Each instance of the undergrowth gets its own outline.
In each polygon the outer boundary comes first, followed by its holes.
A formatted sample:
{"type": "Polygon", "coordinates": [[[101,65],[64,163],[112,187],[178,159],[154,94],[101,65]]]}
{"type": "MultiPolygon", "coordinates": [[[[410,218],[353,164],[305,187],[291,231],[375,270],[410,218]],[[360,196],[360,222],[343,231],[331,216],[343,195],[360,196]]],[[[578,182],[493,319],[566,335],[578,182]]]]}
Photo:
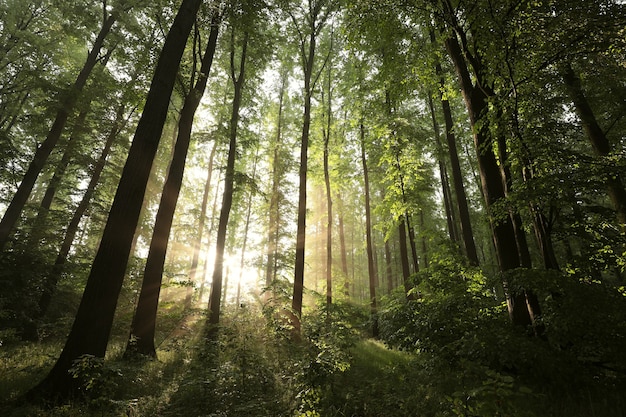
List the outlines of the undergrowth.
{"type": "Polygon", "coordinates": [[[123,361],[123,338],[112,343],[106,360],[86,356],[77,361],[71,372],[83,383],[84,397],[53,409],[10,402],[36,383],[54,363],[62,344],[52,340],[36,343],[15,343],[0,347],[0,391],[3,401],[0,415],[21,417],[118,416],[190,416],[405,417],[426,416],[491,417],[495,416],[536,417],[616,417],[625,416],[626,360],[623,353],[626,316],[623,293],[565,273],[514,271],[507,279],[514,285],[530,287],[540,296],[544,310],[540,321],[545,333],[536,336],[531,329],[511,327],[494,280],[477,269],[434,256],[430,268],[415,276],[416,288],[413,299],[407,300],[402,291],[383,298],[378,316],[382,339],[369,339],[370,308],[338,301],[328,308],[320,295],[317,306],[304,312],[300,337],[296,337],[288,319],[286,299],[226,308],[217,338],[207,339],[203,326],[206,320],[202,311],[184,313],[173,304],[164,308],[159,335],[158,360],[123,361]],[[592,300],[597,310],[587,307],[592,300]]]}

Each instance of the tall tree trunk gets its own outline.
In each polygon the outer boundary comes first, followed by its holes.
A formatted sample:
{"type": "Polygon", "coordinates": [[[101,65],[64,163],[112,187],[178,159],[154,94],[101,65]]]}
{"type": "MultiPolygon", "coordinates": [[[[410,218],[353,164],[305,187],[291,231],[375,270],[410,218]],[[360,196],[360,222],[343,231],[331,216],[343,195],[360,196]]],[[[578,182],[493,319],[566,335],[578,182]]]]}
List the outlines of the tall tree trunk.
{"type": "Polygon", "coordinates": [[[203,268],[201,284],[200,286],[198,299],[203,300],[204,296],[204,292],[206,284],[206,279],[208,274],[209,258],[209,252],[211,248],[210,243],[212,239],[212,235],[215,229],[215,221],[218,208],[217,206],[218,202],[218,198],[220,194],[221,182],[219,177],[216,185],[211,211],[210,222],[207,238],[209,244],[206,250],[205,258],[205,262],[203,268]]]}
{"type": "Polygon", "coordinates": [[[281,75],[281,83],[279,91],[278,104],[277,127],[275,139],[273,146],[273,160],[271,161],[272,171],[272,181],[269,210],[268,240],[265,284],[268,288],[276,278],[277,270],[278,246],[280,233],[279,229],[280,223],[280,198],[279,189],[282,176],[280,168],[280,152],[282,145],[282,137],[284,98],[287,87],[288,77],[288,71],[284,69],[281,75]]]}
{"type": "Polygon", "coordinates": [[[46,235],[45,231],[47,224],[48,215],[58,188],[73,157],[77,143],[84,132],[86,119],[89,112],[89,106],[85,107],[80,112],[75,121],[69,140],[67,141],[65,149],[60,162],[56,166],[52,177],[47,186],[43,197],[37,212],[29,238],[29,246],[41,244],[42,237],[46,235]]]}
{"type": "MultiPolygon", "coordinates": [[[[324,144],[323,155],[323,161],[324,179],[327,207],[326,240],[326,303],[329,308],[332,303],[332,230],[333,220],[332,199],[330,178],[329,165],[329,144],[331,135],[332,115],[332,106],[331,65],[328,65],[327,80],[328,101],[324,104],[324,89],[322,89],[322,103],[326,106],[325,110],[326,114],[326,125],[323,131],[324,144]]],[[[332,37],[331,39],[331,51],[332,53],[332,37]]]]}
{"type": "MultiPolygon", "coordinates": [[[[493,150],[494,144],[487,125],[479,122],[486,114],[488,110],[488,97],[485,91],[486,86],[474,86],[463,53],[455,37],[450,37],[445,40],[446,47],[457,72],[470,118],[470,122],[474,130],[474,140],[477,153],[480,176],[484,198],[488,212],[492,210],[493,205],[506,197],[504,183],[496,157],[493,150]]],[[[501,271],[507,271],[520,267],[521,262],[516,241],[516,235],[511,219],[507,217],[499,221],[495,221],[490,213],[490,220],[493,239],[497,257],[501,271]]],[[[509,316],[514,324],[523,325],[532,325],[534,313],[527,302],[526,291],[511,292],[507,282],[503,282],[507,297],[509,316]]]]}
{"type": "Polygon", "coordinates": [[[199,262],[199,257],[202,247],[202,243],[206,220],[206,212],[211,184],[214,161],[218,144],[218,140],[214,140],[214,143],[210,153],[206,180],[202,199],[200,216],[198,226],[198,234],[195,241],[191,265],[189,271],[189,285],[186,292],[185,303],[185,308],[190,308],[192,304],[193,290],[193,286],[196,282],[197,271],[199,262]]]}
{"type": "Polygon", "coordinates": [[[92,197],[98,184],[108,156],[114,142],[118,136],[124,124],[123,119],[125,108],[125,103],[122,103],[118,108],[113,126],[106,139],[104,148],[94,166],[89,183],[75,211],[65,232],[64,238],[56,258],[55,263],[49,274],[44,279],[42,286],[42,290],[38,304],[39,308],[39,317],[43,317],[46,313],[49,307],[68,256],[76,236],[80,222],[89,207],[92,197]]]}
{"type": "Polygon", "coordinates": [[[23,209],[32,191],[38,177],[47,162],[48,158],[61,136],[69,116],[73,110],[88,79],[96,64],[105,39],[118,17],[117,12],[112,12],[104,22],[83,67],[72,86],[62,100],[51,128],[45,140],[39,145],[31,162],[18,188],[4,214],[0,224],[0,253],[4,250],[12,231],[19,219],[23,209]]]}
{"type": "Polygon", "coordinates": [[[444,152],[440,137],[441,137],[439,124],[437,120],[431,94],[428,94],[428,103],[432,121],[438,155],[438,161],[439,171],[442,187],[442,192],[449,236],[451,241],[458,243],[459,240],[456,229],[456,223],[454,213],[454,206],[452,205],[452,201],[448,175],[446,166],[444,160],[444,152]]]}
{"type": "Polygon", "coordinates": [[[419,260],[417,250],[417,244],[416,239],[415,230],[411,222],[410,217],[408,211],[405,211],[404,216],[408,232],[408,237],[411,250],[411,256],[413,267],[413,272],[419,272],[419,260]]]}
{"type": "MultiPolygon", "coordinates": [[[[248,235],[251,216],[252,210],[252,202],[253,194],[252,190],[249,191],[247,202],[247,206],[242,245],[238,279],[237,282],[237,291],[236,302],[235,306],[239,307],[240,303],[241,285],[245,263],[245,258],[247,247],[248,235]]],[[[259,147],[257,147],[255,154],[251,176],[253,180],[256,178],[256,174],[258,161],[259,157],[259,147]]]]}
{"type": "Polygon", "coordinates": [[[309,30],[308,51],[305,51],[306,46],[302,40],[301,45],[301,57],[303,61],[304,83],[304,107],[301,140],[300,145],[299,187],[298,202],[294,279],[292,301],[292,310],[295,315],[294,322],[294,332],[299,335],[304,285],[305,251],[306,229],[307,194],[308,153],[311,115],[311,100],[314,86],[313,73],[316,52],[317,30],[316,26],[317,14],[313,14],[312,8],[308,17],[309,30]]]}
{"type": "Polygon", "coordinates": [[[384,240],[385,260],[386,270],[387,290],[388,294],[392,294],[395,284],[393,281],[393,268],[391,252],[391,248],[388,240],[384,240]]]}
{"type": "Polygon", "coordinates": [[[363,121],[360,122],[360,137],[361,157],[364,179],[364,189],[365,193],[364,197],[366,220],[366,244],[369,284],[370,309],[372,320],[372,336],[376,338],[379,334],[377,314],[376,282],[377,280],[374,262],[372,238],[372,231],[370,201],[370,195],[369,174],[367,164],[367,159],[365,145],[365,130],[363,121]]]}
{"type": "Polygon", "coordinates": [[[423,210],[420,210],[419,219],[420,217],[420,230],[421,234],[422,252],[422,261],[424,268],[429,268],[428,252],[428,248],[425,230],[425,225],[424,214],[423,210]]]}
{"type": "Polygon", "coordinates": [[[233,201],[235,168],[238,127],[245,75],[245,68],[249,35],[247,29],[243,34],[242,46],[239,64],[239,68],[235,69],[235,34],[233,28],[231,34],[230,67],[230,75],[234,85],[234,93],[230,125],[230,137],[227,164],[225,173],[223,197],[216,239],[216,247],[215,260],[209,304],[208,334],[209,338],[215,337],[220,319],[222,285],[227,226],[233,201]]]}
{"type": "MultiPolygon", "coordinates": [[[[570,63],[566,63],[562,65],[561,71],[567,90],[574,105],[577,114],[581,121],[582,126],[589,140],[596,155],[604,157],[609,156],[612,151],[611,146],[607,138],[605,133],[600,126],[582,87],[581,79],[574,71],[570,63]]],[[[621,177],[616,173],[612,173],[605,179],[608,195],[612,202],[616,213],[617,219],[623,229],[626,229],[626,191],[621,177]]]]}
{"type": "Polygon", "coordinates": [[[337,196],[339,205],[338,216],[338,222],[340,245],[341,264],[343,277],[344,277],[344,284],[343,288],[345,297],[350,297],[350,292],[348,270],[348,265],[346,244],[345,237],[344,214],[344,210],[343,201],[340,195],[337,196]]]}
{"type": "Polygon", "coordinates": [[[68,372],[75,360],[86,354],[102,358],[105,354],[116,306],[128,260],[130,247],[138,220],[151,167],[161,136],[168,110],[170,98],[186,42],[202,0],[183,0],[169,32],[159,58],[141,118],[136,131],[96,256],[93,263],[74,323],[60,357],[46,378],[29,393],[29,397],[41,397],[57,401],[78,393],[78,381],[68,372]]]}
{"type": "Polygon", "coordinates": [[[410,270],[408,253],[407,240],[406,226],[405,222],[404,215],[400,215],[398,222],[399,247],[400,255],[400,260],[402,271],[403,283],[405,291],[405,294],[408,298],[411,288],[411,284],[409,280],[410,276],[410,270]]]}
{"type": "Polygon", "coordinates": [[[191,138],[194,117],[205,90],[216,47],[221,16],[215,11],[212,18],[210,32],[197,80],[187,95],[178,120],[177,136],[172,157],[159,204],[147,259],[141,288],[134,316],[132,321],[125,356],[145,355],[156,358],[156,350],[154,342],[158,304],[168,243],[179,194],[182,185],[186,160],[191,138]]]}
{"type": "MultiPolygon", "coordinates": [[[[453,181],[457,205],[459,209],[461,232],[468,259],[472,265],[478,265],[479,262],[473,234],[468,203],[458,153],[451,108],[449,102],[442,93],[445,86],[441,64],[438,61],[435,66],[436,73],[440,78],[440,98],[444,119],[446,135],[446,140],[448,147],[448,153],[450,158],[453,181]]],[[[431,30],[430,34],[432,43],[434,43],[434,31],[431,30]]]]}

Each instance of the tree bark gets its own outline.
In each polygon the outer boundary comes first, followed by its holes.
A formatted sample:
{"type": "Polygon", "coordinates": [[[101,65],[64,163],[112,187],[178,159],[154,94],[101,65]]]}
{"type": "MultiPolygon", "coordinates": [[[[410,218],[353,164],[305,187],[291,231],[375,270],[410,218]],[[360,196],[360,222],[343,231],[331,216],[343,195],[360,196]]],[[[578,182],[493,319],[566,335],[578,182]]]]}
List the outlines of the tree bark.
{"type": "Polygon", "coordinates": [[[107,137],[104,147],[93,169],[90,180],[81,200],[75,211],[65,232],[64,238],[56,258],[55,263],[48,276],[45,277],[42,287],[42,292],[38,304],[39,308],[38,317],[43,317],[47,312],[58,283],[71,248],[74,242],[80,222],[89,207],[92,197],[98,184],[108,156],[113,144],[117,138],[123,126],[123,117],[125,109],[125,103],[122,103],[118,108],[113,126],[107,137]]]}
{"type": "MultiPolygon", "coordinates": [[[[435,65],[436,74],[439,76],[440,92],[440,100],[444,117],[446,137],[453,178],[453,182],[457,205],[459,210],[459,218],[464,245],[467,256],[472,265],[478,265],[479,262],[473,234],[468,203],[467,200],[457,147],[451,108],[449,102],[443,95],[443,89],[445,86],[441,64],[438,61],[435,65]]],[[[435,36],[434,31],[430,31],[431,42],[435,44],[435,36]]]]}
{"type": "Polygon", "coordinates": [[[346,244],[345,237],[344,214],[344,209],[343,202],[340,195],[338,197],[339,208],[338,213],[338,222],[340,246],[341,263],[342,271],[344,279],[344,284],[343,288],[345,297],[350,297],[350,291],[348,271],[348,265],[346,244]]]}
{"type": "MultiPolygon", "coordinates": [[[[324,104],[326,107],[326,125],[323,131],[324,144],[323,155],[323,162],[324,180],[326,196],[327,208],[326,243],[326,303],[329,308],[332,303],[332,234],[333,216],[331,188],[329,165],[329,145],[331,133],[332,115],[332,105],[331,66],[328,65],[327,81],[328,99],[324,104]]],[[[324,102],[324,95],[322,90],[322,102],[324,102]]],[[[331,41],[331,50],[332,48],[332,39],[331,41]]]]}
{"type": "Polygon", "coordinates": [[[159,297],[168,243],[179,194],[182,185],[186,160],[191,138],[194,117],[205,90],[217,43],[217,39],[221,17],[218,12],[214,12],[211,23],[211,28],[197,81],[186,97],[178,122],[177,136],[172,157],[160,200],[143,277],[142,283],[126,349],[125,356],[145,355],[156,358],[156,350],[154,342],[159,297]]]}
{"type": "Polygon", "coordinates": [[[408,253],[407,240],[406,226],[404,218],[404,215],[400,215],[398,222],[399,247],[400,255],[400,260],[402,271],[403,283],[405,291],[405,295],[409,298],[409,292],[411,289],[411,285],[409,280],[410,276],[410,269],[408,253]]]}
{"type": "Polygon", "coordinates": [[[456,230],[456,223],[454,213],[454,207],[452,204],[452,200],[447,169],[443,158],[444,156],[444,152],[440,137],[441,137],[439,124],[436,117],[433,101],[430,93],[428,96],[428,103],[433,125],[433,128],[438,155],[438,162],[440,178],[442,186],[442,192],[447,223],[449,237],[452,242],[459,243],[459,239],[456,230]]]}
{"type": "Polygon", "coordinates": [[[282,137],[284,98],[287,87],[288,75],[288,71],[284,70],[281,74],[281,84],[279,92],[278,104],[277,127],[275,141],[273,145],[273,160],[271,161],[272,171],[272,181],[269,210],[268,241],[266,271],[265,284],[268,288],[276,278],[277,270],[278,246],[280,233],[279,229],[280,223],[280,209],[279,205],[280,199],[279,189],[282,176],[280,168],[280,150],[282,146],[282,137]]]}
{"type": "MultiPolygon", "coordinates": [[[[480,119],[485,116],[488,110],[488,97],[484,85],[477,86],[473,84],[463,53],[455,37],[450,37],[445,40],[446,47],[456,69],[474,133],[474,141],[477,154],[482,189],[487,209],[489,213],[493,240],[499,265],[501,271],[508,271],[522,266],[518,250],[515,231],[510,216],[496,220],[491,212],[494,204],[506,198],[504,182],[496,157],[493,150],[494,144],[488,126],[484,123],[479,123],[480,119]]],[[[505,289],[510,318],[513,323],[519,325],[532,325],[534,312],[530,310],[527,300],[525,291],[511,292],[506,281],[502,283],[505,289]]]]}
{"type": "MultiPolygon", "coordinates": [[[[581,121],[582,126],[589,140],[596,155],[603,157],[609,156],[612,151],[611,146],[604,132],[598,122],[591,106],[584,92],[580,78],[574,71],[570,63],[566,63],[562,65],[561,70],[565,85],[575,108],[577,114],[581,121]]],[[[617,219],[623,229],[626,228],[626,192],[621,177],[616,172],[607,176],[605,181],[609,198],[610,198],[616,212],[617,219]]]]}
{"type": "Polygon", "coordinates": [[[304,83],[304,107],[301,140],[300,146],[299,188],[298,201],[294,279],[292,302],[292,310],[295,315],[294,332],[299,335],[304,284],[305,250],[306,228],[307,194],[308,153],[311,115],[311,100],[314,86],[313,73],[316,51],[317,31],[316,26],[317,14],[314,9],[310,8],[310,14],[308,18],[309,30],[308,51],[305,52],[306,45],[301,41],[301,57],[303,61],[304,83]]]}
{"type": "Polygon", "coordinates": [[[235,66],[235,37],[233,28],[231,36],[230,66],[231,76],[234,86],[234,93],[230,125],[230,136],[227,163],[225,173],[223,197],[216,239],[216,251],[209,304],[208,337],[215,337],[220,319],[221,309],[221,299],[227,227],[233,200],[235,167],[237,142],[238,126],[240,115],[239,111],[241,106],[243,89],[245,78],[245,69],[249,34],[247,30],[243,33],[242,46],[238,70],[235,66]]]}
{"type": "Polygon", "coordinates": [[[130,247],[138,219],[151,167],[161,136],[168,110],[170,99],[181,58],[198,10],[202,0],[183,0],[165,42],[158,61],[142,115],[138,125],[109,215],[97,254],[94,260],[74,323],[60,357],[46,378],[26,395],[32,398],[40,397],[56,401],[64,399],[78,392],[78,383],[68,371],[75,360],[86,354],[102,358],[105,354],[114,315],[128,260],[130,247]]]}
{"type": "Polygon", "coordinates": [[[365,130],[363,121],[360,122],[360,137],[361,157],[364,179],[364,198],[366,221],[366,246],[369,282],[370,311],[372,319],[372,337],[378,338],[379,334],[377,315],[377,307],[376,286],[377,276],[374,261],[372,237],[372,227],[370,201],[370,191],[369,177],[365,144],[365,130]]]}

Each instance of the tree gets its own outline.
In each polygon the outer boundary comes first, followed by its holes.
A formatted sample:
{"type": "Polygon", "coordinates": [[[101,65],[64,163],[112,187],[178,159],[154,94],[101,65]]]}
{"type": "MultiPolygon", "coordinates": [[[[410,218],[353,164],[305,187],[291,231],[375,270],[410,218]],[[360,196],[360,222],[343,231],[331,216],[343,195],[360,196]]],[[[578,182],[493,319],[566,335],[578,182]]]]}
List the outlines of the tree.
{"type": "MultiPolygon", "coordinates": [[[[586,135],[596,155],[600,157],[609,157],[613,151],[612,147],[607,138],[605,133],[599,124],[591,106],[585,95],[580,78],[575,72],[570,63],[564,63],[561,70],[564,82],[586,135]]],[[[626,224],[626,190],[619,174],[608,174],[605,179],[609,197],[615,209],[618,222],[623,229],[626,224]]]]}
{"type": "Polygon", "coordinates": [[[39,175],[52,151],[55,147],[61,136],[67,121],[92,71],[101,58],[100,53],[104,45],[104,41],[118,18],[119,14],[128,11],[123,9],[114,11],[109,14],[106,8],[106,1],[103,5],[104,21],[83,66],[75,81],[61,101],[58,111],[47,136],[40,144],[22,180],[0,222],[0,252],[3,251],[18,220],[39,175]]]}
{"type": "Polygon", "coordinates": [[[311,119],[311,100],[314,89],[323,68],[316,70],[315,62],[318,37],[329,17],[332,10],[328,1],[324,0],[306,0],[307,11],[301,13],[305,23],[301,27],[295,14],[290,11],[290,16],[299,38],[300,56],[303,71],[304,83],[303,93],[304,97],[304,105],[300,148],[299,187],[296,243],[295,266],[292,302],[292,310],[296,316],[295,331],[299,333],[304,285],[307,196],[308,151],[311,119]]]}
{"type": "Polygon", "coordinates": [[[377,281],[373,250],[372,235],[372,231],[370,201],[370,188],[365,145],[365,129],[362,119],[359,127],[360,137],[361,161],[363,170],[364,186],[365,226],[367,259],[369,282],[370,312],[372,319],[372,333],[373,337],[378,337],[379,333],[377,315],[376,281],[377,281]]]}
{"type": "Polygon", "coordinates": [[[156,353],[154,342],[159,295],[170,232],[183,179],[186,160],[192,133],[194,116],[204,93],[216,48],[221,16],[221,4],[214,4],[211,13],[210,32],[206,47],[201,59],[201,65],[195,82],[187,95],[179,117],[176,143],[166,180],[163,189],[156,218],[141,288],[125,354],[130,357],[138,354],[155,357],[156,353]]]}
{"type": "MultiPolygon", "coordinates": [[[[467,34],[458,21],[451,3],[443,0],[442,5],[443,15],[453,31],[445,40],[446,48],[457,72],[471,123],[474,129],[474,139],[483,193],[487,209],[489,212],[493,239],[501,271],[508,271],[522,266],[518,244],[513,219],[508,215],[498,217],[494,211],[496,206],[505,200],[507,192],[505,186],[507,179],[503,178],[497,158],[493,151],[495,146],[501,147],[502,142],[498,142],[498,137],[494,138],[485,119],[487,117],[489,100],[495,93],[488,82],[480,77],[485,75],[480,58],[467,49],[467,34]],[[477,80],[473,81],[469,68],[470,64],[477,80]]],[[[510,316],[514,324],[527,325],[532,324],[534,315],[539,312],[529,310],[531,305],[538,307],[535,303],[526,300],[535,298],[533,294],[523,290],[513,294],[509,292],[507,296],[510,316]]],[[[505,290],[509,290],[505,281],[505,290]]]]}
{"type": "MultiPolygon", "coordinates": [[[[329,168],[329,145],[331,136],[332,118],[332,60],[327,60],[326,65],[327,69],[326,76],[326,84],[322,91],[321,99],[324,106],[325,125],[322,130],[323,142],[323,162],[324,180],[327,206],[326,245],[326,302],[328,308],[332,303],[332,235],[333,216],[330,173],[329,168]],[[327,100],[325,103],[324,92],[326,90],[327,100]]],[[[333,33],[331,33],[330,48],[328,52],[329,55],[333,53],[333,33]]]]}
{"type": "MultiPolygon", "coordinates": [[[[440,88],[440,92],[439,96],[445,124],[445,133],[453,178],[454,189],[456,198],[456,202],[459,209],[460,227],[466,253],[471,264],[478,265],[479,262],[473,235],[472,227],[466,193],[458,155],[451,108],[448,99],[444,96],[445,84],[442,66],[438,61],[435,65],[436,76],[437,74],[440,80],[439,84],[440,88]]],[[[435,34],[431,29],[430,34],[431,42],[435,44],[435,34]]]]}
{"type": "Polygon", "coordinates": [[[212,284],[209,302],[208,333],[208,338],[215,337],[217,330],[217,326],[220,322],[222,287],[222,282],[224,274],[224,256],[226,244],[226,236],[228,223],[233,200],[235,177],[235,164],[237,152],[237,139],[244,84],[246,79],[246,61],[248,57],[248,44],[255,20],[255,16],[252,4],[243,3],[240,10],[231,10],[231,20],[229,52],[230,76],[234,89],[230,122],[229,139],[229,144],[226,167],[224,175],[224,188],[216,238],[215,260],[212,278],[212,284]],[[242,21],[233,20],[237,13],[243,13],[242,21]],[[240,47],[238,63],[235,50],[240,47]]]}
{"type": "Polygon", "coordinates": [[[49,374],[34,388],[27,395],[32,398],[44,398],[48,400],[57,401],[77,393],[78,384],[68,371],[75,361],[85,354],[102,358],[105,354],[118,297],[122,284],[134,233],[137,223],[151,166],[159,143],[180,61],[190,32],[200,5],[201,0],[183,0],[168,34],[155,69],[150,89],[122,174],[99,247],[90,272],[77,314],[62,352],[49,374]]]}

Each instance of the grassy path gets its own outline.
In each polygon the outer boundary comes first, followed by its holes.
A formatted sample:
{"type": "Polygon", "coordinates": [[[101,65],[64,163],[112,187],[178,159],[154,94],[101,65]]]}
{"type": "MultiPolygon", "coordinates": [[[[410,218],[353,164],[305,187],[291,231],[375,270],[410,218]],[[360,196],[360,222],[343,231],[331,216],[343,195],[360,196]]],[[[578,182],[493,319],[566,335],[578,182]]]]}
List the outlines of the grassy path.
{"type": "Polygon", "coordinates": [[[420,393],[418,382],[410,378],[415,362],[415,357],[403,352],[388,349],[384,344],[373,340],[365,340],[360,342],[353,348],[351,366],[349,370],[337,377],[332,389],[332,404],[342,404],[341,409],[336,409],[336,415],[371,417],[413,416],[420,415],[419,410],[423,397],[420,393]]]}

